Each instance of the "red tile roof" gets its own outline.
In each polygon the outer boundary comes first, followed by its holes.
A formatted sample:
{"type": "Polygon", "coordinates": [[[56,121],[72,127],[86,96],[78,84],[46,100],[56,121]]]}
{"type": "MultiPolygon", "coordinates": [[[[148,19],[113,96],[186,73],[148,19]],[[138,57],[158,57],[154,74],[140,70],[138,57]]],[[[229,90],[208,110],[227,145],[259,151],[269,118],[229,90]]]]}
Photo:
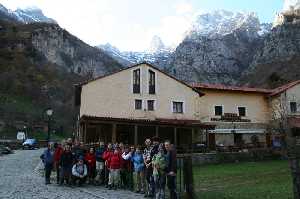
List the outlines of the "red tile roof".
{"type": "Polygon", "coordinates": [[[211,125],[205,124],[201,122],[198,120],[176,119],[161,118],[157,118],[153,120],[147,119],[143,119],[123,118],[103,117],[91,116],[84,115],[81,117],[81,121],[91,120],[102,121],[122,122],[129,123],[140,123],[145,124],[160,125],[164,125],[183,126],[191,126],[189,127],[195,126],[200,127],[206,129],[214,129],[215,127],[215,125],[211,125]]]}
{"type": "Polygon", "coordinates": [[[300,82],[300,80],[296,80],[298,81],[291,82],[280,87],[273,89],[271,94],[268,95],[270,96],[274,96],[279,94],[285,91],[294,86],[298,85],[300,82]]]}
{"type": "Polygon", "coordinates": [[[272,92],[272,90],[260,88],[241,87],[235,86],[228,86],[220,84],[209,84],[195,83],[190,84],[195,88],[202,89],[220,90],[232,91],[245,92],[252,92],[268,94],[272,92]]]}

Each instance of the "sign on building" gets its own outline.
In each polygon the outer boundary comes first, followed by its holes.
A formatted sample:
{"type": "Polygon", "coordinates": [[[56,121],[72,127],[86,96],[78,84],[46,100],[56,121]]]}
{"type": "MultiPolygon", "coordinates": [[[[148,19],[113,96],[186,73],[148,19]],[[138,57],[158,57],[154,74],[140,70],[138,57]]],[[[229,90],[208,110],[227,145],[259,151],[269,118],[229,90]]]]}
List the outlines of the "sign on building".
{"type": "Polygon", "coordinates": [[[24,132],[18,132],[17,135],[17,140],[25,140],[26,138],[26,136],[24,132]]]}

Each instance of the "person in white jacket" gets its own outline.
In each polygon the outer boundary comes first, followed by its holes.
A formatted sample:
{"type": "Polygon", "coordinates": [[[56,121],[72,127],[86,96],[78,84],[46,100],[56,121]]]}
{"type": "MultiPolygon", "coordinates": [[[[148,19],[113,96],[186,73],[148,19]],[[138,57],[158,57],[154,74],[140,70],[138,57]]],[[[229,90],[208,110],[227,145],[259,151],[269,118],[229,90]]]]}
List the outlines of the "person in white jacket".
{"type": "Polygon", "coordinates": [[[85,165],[82,157],[80,157],[77,163],[73,165],[72,170],[72,174],[73,184],[76,185],[80,186],[86,181],[87,173],[87,166],[85,165]]]}

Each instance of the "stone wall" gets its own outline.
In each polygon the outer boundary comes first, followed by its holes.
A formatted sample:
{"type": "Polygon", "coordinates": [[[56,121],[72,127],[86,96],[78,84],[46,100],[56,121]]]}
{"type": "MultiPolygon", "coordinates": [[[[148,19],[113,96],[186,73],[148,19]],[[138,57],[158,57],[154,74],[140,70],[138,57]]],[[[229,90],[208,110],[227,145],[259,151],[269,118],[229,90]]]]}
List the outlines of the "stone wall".
{"type": "Polygon", "coordinates": [[[269,149],[263,148],[260,149],[246,150],[242,152],[235,152],[209,153],[193,154],[192,158],[194,167],[196,165],[216,164],[240,162],[247,161],[261,161],[266,160],[279,159],[283,157],[280,153],[276,153],[273,151],[269,149]]]}

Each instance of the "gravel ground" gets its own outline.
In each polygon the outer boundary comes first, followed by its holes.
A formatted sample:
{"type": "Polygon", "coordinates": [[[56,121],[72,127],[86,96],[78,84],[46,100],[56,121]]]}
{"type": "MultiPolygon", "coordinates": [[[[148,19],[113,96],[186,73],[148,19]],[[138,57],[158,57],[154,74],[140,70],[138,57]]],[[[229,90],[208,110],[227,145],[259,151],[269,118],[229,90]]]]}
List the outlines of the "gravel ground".
{"type": "Polygon", "coordinates": [[[44,179],[40,171],[41,165],[39,157],[44,149],[40,149],[38,150],[21,150],[9,155],[0,156],[0,199],[73,199],[81,198],[86,199],[97,199],[138,199],[143,198],[143,196],[127,191],[122,190],[112,191],[106,189],[102,187],[88,186],[78,188],[78,187],[70,188],[72,187],[59,186],[55,184],[47,185],[44,184],[44,179]]]}

